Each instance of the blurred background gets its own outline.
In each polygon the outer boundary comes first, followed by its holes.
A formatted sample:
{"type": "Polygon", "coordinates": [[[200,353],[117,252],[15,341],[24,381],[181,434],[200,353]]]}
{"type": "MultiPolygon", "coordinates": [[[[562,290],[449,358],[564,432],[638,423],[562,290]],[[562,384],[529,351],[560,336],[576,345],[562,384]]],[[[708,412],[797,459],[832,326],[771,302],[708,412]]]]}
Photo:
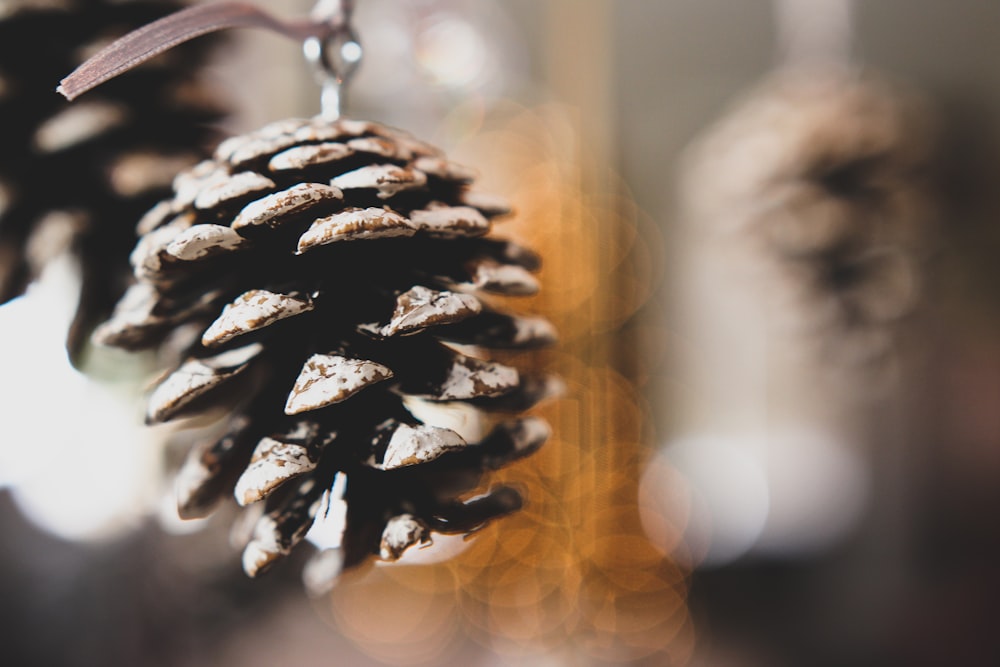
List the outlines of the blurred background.
{"type": "MultiPolygon", "coordinates": [[[[567,395],[537,410],[555,429],[543,451],[497,475],[526,488],[527,507],[455,546],[452,559],[369,568],[343,581],[329,596],[311,600],[302,592],[296,556],[259,581],[245,580],[222,519],[185,524],[174,518],[166,469],[186,443],[183,433],[141,426],[143,388],[155,372],[155,360],[81,346],[74,371],[63,347],[84,270],[62,248],[76,223],[41,224],[32,235],[37,281],[0,310],[0,424],[0,632],[10,665],[692,665],[708,667],[1000,664],[995,622],[1000,613],[1000,275],[998,271],[1000,72],[995,66],[1000,4],[969,0],[358,0],[355,20],[366,54],[349,96],[348,115],[402,126],[479,170],[484,188],[509,197],[517,213],[502,231],[543,253],[542,292],[527,308],[551,318],[562,332],[559,348],[523,360],[564,377],[567,395]]],[[[202,120],[203,143],[284,117],[316,114],[319,94],[297,45],[261,31],[239,31],[219,39],[196,68],[220,113],[202,120]]],[[[8,38],[0,68],[0,104],[16,97],[13,62],[33,57],[28,32],[8,38]]],[[[98,11],[118,3],[3,0],[0,23],[27,11],[98,11]]],[[[31,131],[50,138],[62,104],[57,98],[35,114],[31,131]]],[[[313,3],[288,0],[266,5],[281,16],[303,16],[313,3]]],[[[0,243],[0,262],[15,261],[0,243]]]]}

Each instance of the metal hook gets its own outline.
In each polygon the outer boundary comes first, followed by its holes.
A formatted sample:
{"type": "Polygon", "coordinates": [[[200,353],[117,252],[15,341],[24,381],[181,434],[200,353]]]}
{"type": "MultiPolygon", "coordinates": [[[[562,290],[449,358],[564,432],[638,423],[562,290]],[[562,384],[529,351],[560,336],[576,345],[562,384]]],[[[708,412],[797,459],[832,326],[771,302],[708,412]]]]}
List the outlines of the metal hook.
{"type": "Polygon", "coordinates": [[[319,0],[311,15],[316,23],[326,24],[330,30],[325,35],[309,37],[303,44],[304,55],[314,68],[315,77],[322,87],[321,114],[324,119],[331,121],[339,119],[344,103],[345,87],[359,66],[363,53],[360,42],[351,25],[351,17],[354,6],[353,0],[319,0]]]}

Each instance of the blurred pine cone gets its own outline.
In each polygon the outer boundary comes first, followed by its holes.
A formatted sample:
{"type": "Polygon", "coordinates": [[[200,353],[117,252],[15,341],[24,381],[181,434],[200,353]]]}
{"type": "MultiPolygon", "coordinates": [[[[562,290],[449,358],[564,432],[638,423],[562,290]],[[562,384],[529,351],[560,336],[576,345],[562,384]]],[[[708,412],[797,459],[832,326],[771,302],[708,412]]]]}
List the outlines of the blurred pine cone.
{"type": "Polygon", "coordinates": [[[188,44],[102,86],[72,106],[54,92],[58,81],[113,38],[183,7],[182,2],[133,0],[9,0],[0,4],[0,215],[0,304],[20,295],[50,259],[68,246],[81,265],[82,281],[78,309],[67,340],[72,355],[76,356],[95,325],[106,318],[128,283],[127,253],[135,241],[133,221],[167,193],[174,173],[194,163],[214,137],[208,126],[220,117],[219,106],[195,75],[212,41],[188,44]]]}
{"type": "Polygon", "coordinates": [[[836,358],[867,362],[882,356],[891,346],[891,325],[912,310],[920,294],[920,263],[927,250],[934,200],[930,180],[932,137],[930,117],[918,101],[868,74],[841,70],[796,70],[775,75],[718,125],[698,147],[694,179],[695,198],[703,204],[701,215],[713,219],[715,228],[742,231],[782,273],[790,291],[799,295],[798,309],[825,342],[837,347],[836,358]]]}
{"type": "Polygon", "coordinates": [[[445,159],[440,151],[397,130],[366,121],[291,120],[276,122],[256,132],[224,141],[211,159],[176,177],[174,198],[156,205],[138,224],[142,236],[130,257],[138,280],[95,336],[98,342],[133,349],[155,346],[179,351],[177,368],[152,391],[147,416],[152,424],[194,414],[226,420],[224,436],[194,447],[177,479],[178,507],[183,517],[204,516],[227,494],[260,513],[243,556],[245,571],[253,577],[290,552],[321,510],[325,521],[342,506],[347,516],[340,548],[324,553],[309,572],[317,587],[374,554],[393,561],[411,545],[428,541],[430,532],[465,533],[521,505],[517,491],[503,486],[464,503],[458,498],[478,486],[482,473],[533,452],[547,437],[548,427],[537,418],[513,416],[553,392],[554,381],[480,358],[482,349],[526,349],[552,342],[555,333],[544,319],[509,315],[491,305],[488,294],[527,295],[536,291],[537,256],[507,241],[485,238],[493,218],[506,212],[505,204],[470,191],[471,173],[445,159]]]}

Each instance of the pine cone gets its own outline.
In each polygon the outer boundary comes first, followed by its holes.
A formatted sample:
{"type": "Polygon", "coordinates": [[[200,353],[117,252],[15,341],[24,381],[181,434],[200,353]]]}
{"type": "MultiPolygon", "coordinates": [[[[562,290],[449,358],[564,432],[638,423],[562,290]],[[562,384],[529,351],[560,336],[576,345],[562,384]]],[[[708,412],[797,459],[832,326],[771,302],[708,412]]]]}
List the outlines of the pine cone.
{"type": "Polygon", "coordinates": [[[52,256],[68,245],[81,264],[82,282],[78,308],[67,342],[75,356],[95,325],[106,318],[128,284],[129,269],[124,260],[135,241],[133,221],[168,192],[173,174],[193,164],[212,137],[207,126],[221,115],[207,90],[195,81],[194,74],[211,43],[187,44],[101,87],[72,106],[55,93],[56,83],[92,52],[114,37],[184,7],[176,1],[53,0],[45,2],[9,2],[0,9],[0,195],[0,304],[20,295],[52,256]]]}
{"type": "Polygon", "coordinates": [[[932,209],[928,175],[931,154],[929,118],[918,102],[872,76],[850,71],[809,70],[783,73],[770,80],[710,133],[698,152],[696,196],[724,225],[747,232],[782,270],[827,341],[835,341],[840,353],[865,362],[881,356],[891,347],[891,326],[914,307],[919,293],[919,264],[925,249],[932,209]]]}
{"type": "Polygon", "coordinates": [[[526,349],[552,342],[555,333],[544,319],[510,315],[492,306],[487,294],[524,295],[536,292],[537,256],[511,242],[486,238],[492,218],[508,212],[504,204],[469,190],[472,174],[444,158],[440,151],[400,131],[367,121],[292,120],[276,122],[254,133],[226,140],[211,159],[176,177],[174,198],[156,205],[139,223],[140,239],[131,257],[137,281],[95,336],[99,342],[138,350],[168,341],[183,350],[179,366],[151,392],[147,419],[153,423],[224,409],[225,436],[194,447],[177,480],[178,506],[182,517],[204,516],[226,493],[261,512],[243,556],[246,573],[255,577],[299,543],[323,505],[344,493],[346,524],[340,549],[326,554],[311,571],[331,573],[360,563],[373,554],[395,561],[408,546],[428,541],[430,532],[465,533],[521,505],[517,491],[503,486],[468,502],[457,499],[477,486],[482,473],[535,451],[547,437],[548,427],[535,417],[511,417],[552,393],[554,381],[479,358],[479,349],[526,349]]]}

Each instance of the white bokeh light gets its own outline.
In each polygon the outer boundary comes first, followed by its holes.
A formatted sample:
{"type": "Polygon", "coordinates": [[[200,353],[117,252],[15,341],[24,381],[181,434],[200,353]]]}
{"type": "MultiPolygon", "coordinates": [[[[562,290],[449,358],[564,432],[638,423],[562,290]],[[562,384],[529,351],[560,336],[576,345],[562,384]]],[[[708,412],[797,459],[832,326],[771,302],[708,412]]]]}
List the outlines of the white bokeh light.
{"type": "Polygon", "coordinates": [[[78,282],[71,260],[64,256],[48,265],[41,279],[30,287],[26,295],[0,308],[0,328],[4,333],[4,345],[0,347],[0,394],[0,416],[6,435],[0,443],[0,486],[10,486],[15,500],[29,518],[43,528],[65,539],[94,539],[111,536],[132,526],[155,502],[158,492],[158,454],[151,434],[138,422],[134,401],[124,391],[121,395],[77,372],[70,364],[64,348],[65,333],[73,313],[78,282]]]}
{"type": "Polygon", "coordinates": [[[768,439],[766,468],[771,499],[771,508],[766,526],[754,549],[755,553],[786,556],[806,555],[828,548],[846,536],[859,522],[868,503],[870,492],[870,475],[862,459],[848,443],[818,430],[796,429],[774,435],[768,439]]]}
{"type": "MultiPolygon", "coordinates": [[[[685,525],[684,540],[687,553],[678,554],[681,559],[690,558],[690,565],[712,567],[724,565],[748,554],[793,558],[825,550],[845,538],[861,519],[869,497],[869,475],[864,463],[849,443],[817,429],[788,429],[762,435],[750,434],[727,436],[690,436],[673,442],[649,464],[643,483],[644,494],[653,505],[651,518],[659,514],[678,525],[685,525]],[[675,488],[664,488],[661,457],[678,472],[675,488]],[[683,495],[684,517],[676,516],[677,494],[683,495]]],[[[660,530],[652,522],[650,530],[660,530]]]]}
{"type": "Polygon", "coordinates": [[[730,438],[700,436],[681,439],[671,444],[666,451],[667,458],[685,479],[689,488],[689,515],[684,537],[695,564],[705,566],[718,566],[735,560],[749,551],[763,531],[768,515],[770,500],[765,470],[759,457],[741,442],[730,438]]]}
{"type": "Polygon", "coordinates": [[[416,61],[424,75],[434,84],[451,89],[463,89],[475,84],[480,86],[495,74],[496,66],[484,37],[472,24],[458,16],[449,14],[439,14],[426,19],[426,28],[417,34],[415,48],[416,61]]]}

